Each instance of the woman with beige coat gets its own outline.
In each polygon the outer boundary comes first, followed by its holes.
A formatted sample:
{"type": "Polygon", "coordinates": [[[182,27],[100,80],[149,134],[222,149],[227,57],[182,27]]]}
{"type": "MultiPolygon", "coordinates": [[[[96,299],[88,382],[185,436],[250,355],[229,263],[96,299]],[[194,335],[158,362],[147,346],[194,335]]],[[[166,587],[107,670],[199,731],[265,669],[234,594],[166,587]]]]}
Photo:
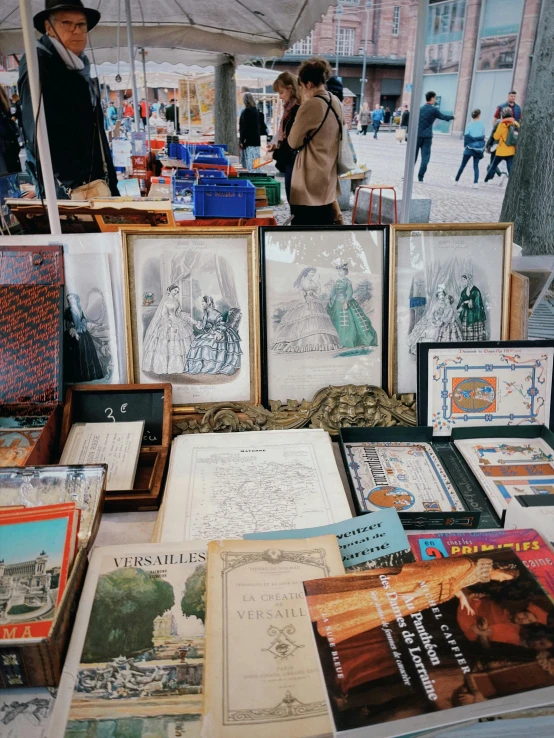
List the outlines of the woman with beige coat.
{"type": "Polygon", "coordinates": [[[337,169],[341,133],[344,122],[344,114],[339,99],[326,90],[325,84],[331,72],[328,62],[319,58],[313,58],[303,63],[299,70],[298,76],[305,100],[300,107],[288,138],[289,145],[298,151],[292,177],[290,204],[293,218],[292,225],[332,225],[334,221],[334,203],[340,193],[337,169]]]}

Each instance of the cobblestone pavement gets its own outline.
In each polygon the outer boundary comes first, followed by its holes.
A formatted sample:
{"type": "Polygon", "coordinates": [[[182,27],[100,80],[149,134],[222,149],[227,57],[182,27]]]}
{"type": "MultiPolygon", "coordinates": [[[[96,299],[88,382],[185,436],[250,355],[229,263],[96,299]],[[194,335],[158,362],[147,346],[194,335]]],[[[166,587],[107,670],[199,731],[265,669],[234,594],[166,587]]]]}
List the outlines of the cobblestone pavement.
{"type": "MultiPolygon", "coordinates": [[[[502,205],[507,177],[503,175],[501,187],[497,177],[485,186],[483,182],[489,160],[488,154],[480,163],[480,181],[478,189],[473,189],[473,170],[471,160],[467,165],[458,185],[453,180],[461,162],[463,150],[463,141],[456,137],[435,135],[432,147],[431,160],[423,183],[417,182],[418,161],[415,172],[414,197],[431,197],[431,222],[498,222],[502,205]]],[[[402,196],[405,154],[407,145],[397,143],[393,132],[380,130],[377,141],[369,134],[365,138],[353,132],[353,140],[359,163],[367,165],[372,171],[370,183],[390,184],[395,186],[398,198],[402,196]]],[[[285,222],[289,216],[288,205],[276,209],[276,216],[279,223],[285,222]]],[[[351,222],[351,210],[344,213],[345,223],[351,222]]]]}

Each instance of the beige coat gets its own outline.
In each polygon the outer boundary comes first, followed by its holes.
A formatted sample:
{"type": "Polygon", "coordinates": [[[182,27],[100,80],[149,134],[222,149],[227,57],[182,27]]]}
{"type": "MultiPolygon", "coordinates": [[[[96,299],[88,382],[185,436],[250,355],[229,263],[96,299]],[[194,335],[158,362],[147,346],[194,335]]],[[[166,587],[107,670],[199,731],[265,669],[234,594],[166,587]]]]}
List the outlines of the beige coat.
{"type": "MultiPolygon", "coordinates": [[[[330,110],[324,124],[307,146],[300,151],[296,158],[292,177],[291,198],[291,205],[320,206],[332,204],[340,193],[337,170],[340,136],[339,125],[334,113],[330,110]]],[[[288,138],[288,143],[294,150],[302,146],[306,135],[314,132],[320,125],[328,108],[327,103],[318,96],[304,102],[300,107],[288,138]]],[[[321,96],[331,96],[332,105],[340,120],[344,123],[344,115],[341,103],[336,97],[324,91],[321,96]]]]}

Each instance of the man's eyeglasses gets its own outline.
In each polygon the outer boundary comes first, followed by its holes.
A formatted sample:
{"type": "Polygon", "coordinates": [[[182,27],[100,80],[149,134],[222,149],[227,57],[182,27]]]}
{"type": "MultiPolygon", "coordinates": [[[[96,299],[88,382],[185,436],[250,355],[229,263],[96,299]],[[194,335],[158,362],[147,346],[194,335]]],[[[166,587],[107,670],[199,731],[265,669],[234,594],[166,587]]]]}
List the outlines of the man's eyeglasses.
{"type": "Polygon", "coordinates": [[[63,20],[58,22],[63,28],[66,32],[71,33],[79,32],[81,34],[86,34],[88,30],[88,25],[86,21],[80,22],[75,23],[67,20],[63,20]]]}

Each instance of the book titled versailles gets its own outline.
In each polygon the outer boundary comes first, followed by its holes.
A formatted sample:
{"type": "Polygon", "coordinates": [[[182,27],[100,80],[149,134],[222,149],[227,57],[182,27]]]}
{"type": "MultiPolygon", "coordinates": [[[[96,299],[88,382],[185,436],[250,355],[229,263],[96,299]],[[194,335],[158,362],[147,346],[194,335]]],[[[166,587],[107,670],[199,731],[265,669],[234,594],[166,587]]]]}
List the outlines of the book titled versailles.
{"type": "Polygon", "coordinates": [[[206,545],[197,541],[177,544],[140,544],[95,548],[91,559],[56,703],[51,732],[51,736],[73,738],[87,736],[186,736],[192,738],[199,736],[202,707],[206,565],[206,545]]]}
{"type": "Polygon", "coordinates": [[[554,604],[516,553],[510,550],[493,550],[458,556],[304,582],[304,586],[329,704],[337,732],[349,738],[391,738],[420,730],[554,702],[554,604]]]}

